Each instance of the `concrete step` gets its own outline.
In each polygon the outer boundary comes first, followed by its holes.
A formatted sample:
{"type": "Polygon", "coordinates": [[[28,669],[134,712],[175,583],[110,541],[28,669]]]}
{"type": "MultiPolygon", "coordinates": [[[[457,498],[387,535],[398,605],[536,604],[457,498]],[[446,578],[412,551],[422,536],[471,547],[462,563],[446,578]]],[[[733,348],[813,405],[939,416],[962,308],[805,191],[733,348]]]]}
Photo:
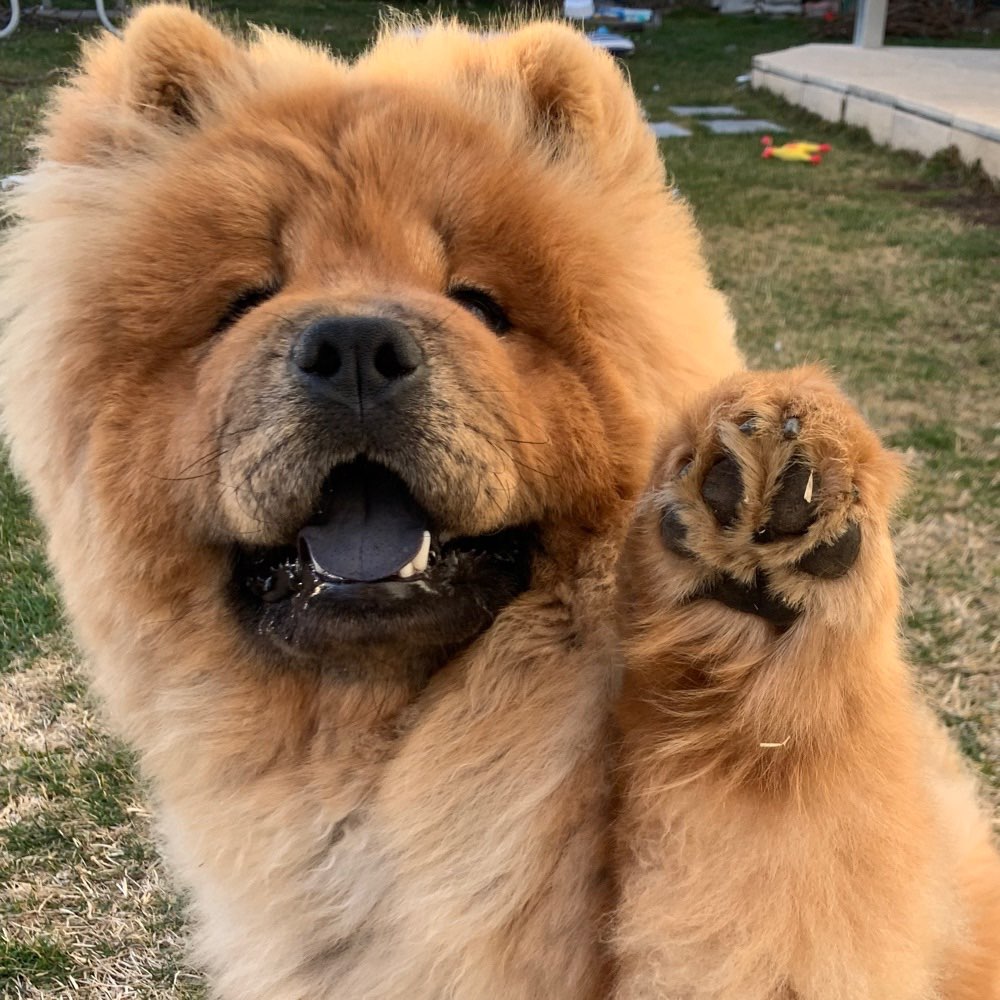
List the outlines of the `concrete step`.
{"type": "Polygon", "coordinates": [[[876,142],[929,156],[949,146],[955,146],[966,163],[980,162],[987,174],[1000,180],[1000,50],[890,46],[871,50],[844,44],[810,44],[754,57],[751,85],[772,91],[830,121],[841,121],[866,128],[876,142]]]}

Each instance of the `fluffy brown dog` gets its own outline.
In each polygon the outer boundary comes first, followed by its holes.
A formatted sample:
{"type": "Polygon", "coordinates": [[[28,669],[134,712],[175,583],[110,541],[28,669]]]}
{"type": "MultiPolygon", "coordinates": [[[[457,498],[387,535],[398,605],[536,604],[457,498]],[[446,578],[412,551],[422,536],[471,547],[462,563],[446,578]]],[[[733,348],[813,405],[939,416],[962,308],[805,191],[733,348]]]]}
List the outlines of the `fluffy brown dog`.
{"type": "Polygon", "coordinates": [[[913,698],[894,643],[895,581],[886,525],[896,466],[821,373],[743,374],[724,301],[711,287],[688,209],[667,188],[654,140],[615,65],[566,28],[538,24],[484,39],[452,25],[388,34],[353,67],[273,33],[243,44],[181,7],[152,6],[125,33],[88,46],[80,73],[56,95],[4,254],[3,400],[13,454],[49,530],[50,554],[100,692],[152,781],[173,866],[193,892],[199,953],[220,996],[238,1000],[568,998],[980,1000],[997,995],[998,864],[960,768],[913,698]],[[649,492],[636,509],[662,432],[668,437],[649,492]],[[623,600],[616,606],[615,571],[637,508],[622,570],[623,600]],[[620,635],[630,664],[620,698],[620,635]]]}

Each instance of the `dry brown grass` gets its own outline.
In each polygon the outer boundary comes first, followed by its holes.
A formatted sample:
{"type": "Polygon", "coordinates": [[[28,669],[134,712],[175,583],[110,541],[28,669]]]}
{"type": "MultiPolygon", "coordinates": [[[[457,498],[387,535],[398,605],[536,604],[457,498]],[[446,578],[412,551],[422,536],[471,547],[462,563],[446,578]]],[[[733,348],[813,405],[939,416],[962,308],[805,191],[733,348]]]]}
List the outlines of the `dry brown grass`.
{"type": "Polygon", "coordinates": [[[59,998],[190,997],[198,995],[199,976],[179,963],[181,925],[177,906],[150,845],[149,812],[128,774],[99,766],[101,762],[121,760],[121,750],[104,730],[85,697],[76,697],[80,689],[77,663],[65,657],[42,657],[0,678],[0,772],[15,779],[0,814],[0,870],[3,874],[3,922],[0,945],[6,960],[3,996],[22,998],[59,998]],[[115,797],[117,809],[107,810],[102,792],[115,797]]]}

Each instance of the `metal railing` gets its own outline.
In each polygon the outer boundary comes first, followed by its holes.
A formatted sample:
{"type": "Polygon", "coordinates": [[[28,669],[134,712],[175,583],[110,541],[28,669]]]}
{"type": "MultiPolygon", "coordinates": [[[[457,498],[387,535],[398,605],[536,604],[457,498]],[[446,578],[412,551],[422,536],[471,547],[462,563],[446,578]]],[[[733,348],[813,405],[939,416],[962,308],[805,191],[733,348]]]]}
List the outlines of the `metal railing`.
{"type": "MultiPolygon", "coordinates": [[[[11,11],[7,24],[0,31],[0,40],[10,37],[18,27],[21,15],[21,9],[20,0],[9,0],[11,11]]],[[[109,18],[104,0],[94,0],[97,17],[105,28],[115,34],[120,34],[119,30],[109,18]]],[[[46,0],[40,9],[40,13],[52,13],[51,0],[46,0]]]]}

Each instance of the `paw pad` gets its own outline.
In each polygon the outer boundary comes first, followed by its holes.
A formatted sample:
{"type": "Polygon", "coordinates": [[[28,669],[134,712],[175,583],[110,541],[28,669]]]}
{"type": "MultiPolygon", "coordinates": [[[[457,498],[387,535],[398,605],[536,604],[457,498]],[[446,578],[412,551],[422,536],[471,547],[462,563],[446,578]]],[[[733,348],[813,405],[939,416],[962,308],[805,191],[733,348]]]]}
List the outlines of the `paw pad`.
{"type": "Polygon", "coordinates": [[[798,561],[796,568],[810,575],[824,579],[836,579],[844,576],[853,566],[860,551],[861,533],[858,523],[852,522],[843,534],[833,541],[818,546],[809,552],[798,561]]]}
{"type": "Polygon", "coordinates": [[[817,517],[817,502],[820,486],[819,476],[802,457],[796,457],[785,468],[780,477],[779,485],[771,504],[771,516],[767,526],[774,535],[799,535],[805,533],[817,517]]]}
{"type": "Polygon", "coordinates": [[[796,621],[800,612],[769,591],[767,575],[759,571],[749,585],[728,576],[723,576],[720,580],[698,592],[696,598],[717,600],[732,609],[761,617],[782,629],[788,628],[796,621]]]}
{"type": "Polygon", "coordinates": [[[730,527],[737,521],[744,494],[743,478],[737,460],[731,455],[727,455],[715,464],[706,475],[702,487],[702,497],[712,512],[717,522],[723,527],[730,527]]]}
{"type": "Polygon", "coordinates": [[[667,549],[680,556],[691,556],[692,554],[685,544],[687,529],[675,507],[667,507],[662,514],[660,524],[661,537],[667,549]]]}

